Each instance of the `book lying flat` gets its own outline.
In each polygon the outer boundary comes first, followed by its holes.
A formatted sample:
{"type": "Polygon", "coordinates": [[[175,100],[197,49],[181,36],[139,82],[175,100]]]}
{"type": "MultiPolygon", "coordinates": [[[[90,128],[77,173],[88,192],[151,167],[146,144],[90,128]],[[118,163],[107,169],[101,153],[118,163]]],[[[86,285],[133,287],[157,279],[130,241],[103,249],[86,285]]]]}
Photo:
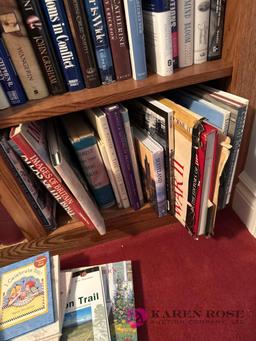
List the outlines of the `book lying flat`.
{"type": "Polygon", "coordinates": [[[55,321],[54,310],[54,301],[52,293],[52,286],[51,263],[49,253],[46,252],[38,255],[4,267],[0,268],[0,305],[1,309],[0,334],[0,340],[8,340],[42,327],[49,325],[55,321]]]}

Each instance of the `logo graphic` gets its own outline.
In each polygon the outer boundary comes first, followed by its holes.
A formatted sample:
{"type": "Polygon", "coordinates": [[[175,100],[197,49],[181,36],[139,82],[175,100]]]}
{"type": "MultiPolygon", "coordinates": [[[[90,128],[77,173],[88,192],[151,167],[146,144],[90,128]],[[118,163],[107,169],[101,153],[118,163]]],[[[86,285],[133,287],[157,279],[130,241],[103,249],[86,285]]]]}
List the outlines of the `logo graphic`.
{"type": "Polygon", "coordinates": [[[127,311],[127,322],[133,329],[143,326],[147,319],[148,319],[148,315],[145,309],[141,308],[136,308],[138,309],[131,309],[127,311]]]}

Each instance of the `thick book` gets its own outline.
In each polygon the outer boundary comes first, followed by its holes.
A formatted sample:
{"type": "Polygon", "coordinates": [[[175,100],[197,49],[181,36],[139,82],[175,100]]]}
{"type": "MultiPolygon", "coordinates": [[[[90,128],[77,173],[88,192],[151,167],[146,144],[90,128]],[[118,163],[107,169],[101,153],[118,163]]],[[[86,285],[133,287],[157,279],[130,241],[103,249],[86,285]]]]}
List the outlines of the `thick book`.
{"type": "Polygon", "coordinates": [[[170,9],[170,0],[142,0],[143,11],[144,10],[156,12],[160,12],[167,11],[170,9]]]}
{"type": "Polygon", "coordinates": [[[76,218],[84,223],[87,228],[91,230],[94,229],[94,225],[75,198],[64,183],[51,164],[46,141],[46,131],[44,122],[40,121],[38,122],[33,122],[22,124],[11,129],[10,138],[15,144],[22,159],[32,170],[58,202],[66,211],[71,218],[77,217],[76,218]]]}
{"type": "Polygon", "coordinates": [[[57,0],[53,1],[49,0],[41,0],[40,3],[42,6],[46,21],[53,44],[55,48],[55,52],[57,55],[63,74],[67,89],[70,91],[75,91],[80,90],[84,88],[84,82],[76,52],[64,7],[62,0],[57,0]]]}
{"type": "Polygon", "coordinates": [[[78,57],[86,88],[93,88],[98,86],[101,84],[97,67],[97,64],[91,39],[89,30],[88,21],[85,11],[83,0],[64,0],[64,3],[70,27],[72,34],[78,57]]]}
{"type": "Polygon", "coordinates": [[[0,86],[0,110],[6,109],[6,108],[10,107],[10,104],[6,95],[3,89],[1,83],[0,86]]]}
{"type": "Polygon", "coordinates": [[[174,203],[173,182],[172,161],[174,150],[173,120],[173,113],[170,109],[153,97],[148,96],[136,100],[128,101],[126,105],[129,109],[129,113],[132,124],[146,131],[153,138],[164,147],[165,173],[165,179],[167,199],[167,211],[174,214],[174,203]]]}
{"type": "Polygon", "coordinates": [[[83,0],[85,8],[87,15],[89,26],[90,31],[93,42],[101,80],[102,84],[107,84],[111,83],[115,80],[115,76],[110,45],[109,40],[108,32],[104,12],[103,4],[101,0],[95,0],[91,1],[83,0]]]}
{"type": "Polygon", "coordinates": [[[59,94],[66,92],[66,89],[63,77],[55,53],[45,20],[43,16],[43,13],[38,0],[18,0],[19,7],[29,36],[36,55],[39,63],[42,69],[44,76],[46,82],[50,93],[54,95],[59,94]]]}
{"type": "Polygon", "coordinates": [[[194,15],[194,64],[199,64],[207,61],[208,41],[209,22],[210,10],[210,0],[195,0],[194,15]]]}
{"type": "Polygon", "coordinates": [[[130,60],[129,51],[129,47],[126,27],[124,9],[122,0],[103,0],[104,7],[105,11],[106,23],[107,23],[109,39],[111,48],[115,72],[116,80],[124,80],[132,77],[130,60]]]}
{"type": "Polygon", "coordinates": [[[178,36],[179,58],[179,67],[185,67],[189,66],[193,64],[194,44],[194,0],[177,0],[178,26],[178,36]]]}
{"type": "Polygon", "coordinates": [[[152,138],[148,134],[137,128],[133,126],[133,130],[135,141],[135,143],[143,181],[143,185],[145,197],[148,202],[152,203],[159,217],[165,216],[167,213],[166,188],[165,179],[164,152],[163,147],[152,138]]]}
{"type": "Polygon", "coordinates": [[[55,213],[56,206],[55,201],[32,171],[32,170],[26,167],[18,155],[13,150],[8,142],[9,137],[7,129],[0,133],[0,151],[9,169],[15,177],[20,187],[33,210],[39,220],[44,227],[47,231],[51,231],[56,228],[55,213]]]}
{"type": "Polygon", "coordinates": [[[102,272],[99,265],[92,267],[87,267],[73,270],[70,291],[66,306],[61,340],[65,341],[69,340],[73,341],[80,340],[105,340],[103,341],[111,340],[108,319],[108,315],[104,290],[102,272]]]}
{"type": "Polygon", "coordinates": [[[164,97],[158,96],[157,98],[159,101],[173,110],[174,124],[174,135],[175,147],[173,161],[174,190],[175,204],[175,217],[180,221],[182,225],[186,227],[190,234],[194,235],[193,225],[194,227],[194,216],[195,194],[193,190],[193,185],[198,186],[199,178],[199,166],[196,162],[196,152],[200,144],[200,134],[203,129],[202,126],[202,117],[164,97]]]}
{"type": "Polygon", "coordinates": [[[144,32],[143,17],[141,0],[123,0],[124,5],[126,22],[128,37],[129,44],[132,73],[134,80],[144,80],[147,76],[147,71],[146,58],[144,36],[144,32]]]}
{"type": "Polygon", "coordinates": [[[54,313],[54,305],[52,291],[51,261],[49,251],[1,268],[0,271],[0,294],[1,315],[0,328],[0,339],[4,341],[29,332],[36,329],[41,328],[54,322],[55,318],[54,313]]]}
{"type": "Polygon", "coordinates": [[[27,98],[19,78],[14,67],[8,52],[6,48],[2,39],[0,39],[0,82],[7,96],[9,101],[12,106],[23,104],[27,101],[27,98]]]}
{"type": "Polygon", "coordinates": [[[29,38],[19,10],[17,2],[14,0],[6,0],[1,3],[0,12],[0,22],[2,33],[2,37],[4,41],[23,86],[29,100],[43,98],[49,95],[48,89],[45,82],[41,69],[39,65],[29,38]]]}
{"type": "Polygon", "coordinates": [[[108,156],[111,169],[116,186],[112,186],[114,191],[118,207],[128,208],[130,205],[127,193],[125,186],[124,179],[121,170],[114,143],[111,133],[106,115],[100,108],[96,108],[86,111],[86,116],[89,120],[92,125],[97,132],[105,147],[108,156]],[[116,188],[119,191],[115,191],[116,188]]]}
{"type": "Polygon", "coordinates": [[[122,117],[122,113],[123,109],[120,105],[116,104],[117,105],[107,106],[102,109],[105,113],[109,124],[109,126],[114,143],[120,166],[123,176],[131,207],[132,207],[136,210],[141,207],[137,189],[135,177],[128,143],[126,136],[123,118],[122,117]]]}
{"type": "Polygon", "coordinates": [[[208,47],[208,51],[207,60],[213,60],[221,58],[223,41],[224,29],[224,22],[225,14],[226,0],[211,0],[210,11],[209,30],[208,47]]]}
{"type": "Polygon", "coordinates": [[[177,0],[170,0],[171,21],[172,40],[172,49],[173,63],[173,67],[174,69],[178,68],[179,63],[178,62],[179,49],[178,48],[178,31],[177,12],[177,0]]]}
{"type": "Polygon", "coordinates": [[[115,203],[114,195],[110,181],[98,147],[97,138],[93,130],[80,113],[78,113],[71,116],[65,117],[62,120],[70,142],[79,160],[82,169],[88,184],[95,199],[100,208],[105,208],[113,206],[115,203]]]}
{"type": "Polygon", "coordinates": [[[82,208],[88,218],[88,219],[97,230],[102,235],[106,233],[105,223],[103,218],[96,204],[92,198],[87,187],[87,185],[78,167],[75,162],[74,157],[72,160],[72,154],[68,148],[68,146],[65,142],[64,138],[65,134],[64,130],[60,127],[58,121],[52,121],[48,122],[47,129],[47,136],[50,158],[53,166],[63,180],[66,185],[75,198],[82,208]]]}
{"type": "Polygon", "coordinates": [[[170,9],[163,11],[157,11],[143,10],[144,32],[146,52],[146,57],[148,68],[151,71],[161,76],[167,76],[173,74],[173,66],[172,43],[172,35],[170,21],[171,23],[171,13],[170,9]]]}

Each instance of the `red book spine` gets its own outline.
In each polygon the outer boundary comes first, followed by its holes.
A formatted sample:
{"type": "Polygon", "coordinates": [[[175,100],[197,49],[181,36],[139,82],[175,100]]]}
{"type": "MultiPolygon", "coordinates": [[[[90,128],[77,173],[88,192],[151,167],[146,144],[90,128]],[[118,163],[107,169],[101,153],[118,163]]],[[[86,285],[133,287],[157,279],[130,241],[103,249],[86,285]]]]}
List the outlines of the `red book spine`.
{"type": "Polygon", "coordinates": [[[52,171],[50,167],[45,163],[33,149],[30,145],[23,137],[21,133],[13,135],[11,130],[11,138],[15,143],[18,147],[22,153],[22,158],[28,165],[31,169],[37,176],[48,190],[54,197],[60,205],[64,208],[71,218],[75,217],[76,218],[84,223],[89,230],[93,230],[95,227],[93,223],[73,196],[63,183],[61,181],[52,171]]]}

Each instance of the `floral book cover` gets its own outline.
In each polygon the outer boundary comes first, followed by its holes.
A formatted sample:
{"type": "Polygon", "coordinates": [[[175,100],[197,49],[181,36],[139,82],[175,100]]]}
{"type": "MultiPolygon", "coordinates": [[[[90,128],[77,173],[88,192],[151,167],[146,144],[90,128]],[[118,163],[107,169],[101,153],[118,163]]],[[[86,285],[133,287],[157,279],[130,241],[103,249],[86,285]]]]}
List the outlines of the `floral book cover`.
{"type": "Polygon", "coordinates": [[[0,326],[0,341],[8,340],[54,322],[54,315],[51,278],[51,263],[49,253],[47,252],[7,266],[0,269],[0,301],[1,313],[0,326]]]}

